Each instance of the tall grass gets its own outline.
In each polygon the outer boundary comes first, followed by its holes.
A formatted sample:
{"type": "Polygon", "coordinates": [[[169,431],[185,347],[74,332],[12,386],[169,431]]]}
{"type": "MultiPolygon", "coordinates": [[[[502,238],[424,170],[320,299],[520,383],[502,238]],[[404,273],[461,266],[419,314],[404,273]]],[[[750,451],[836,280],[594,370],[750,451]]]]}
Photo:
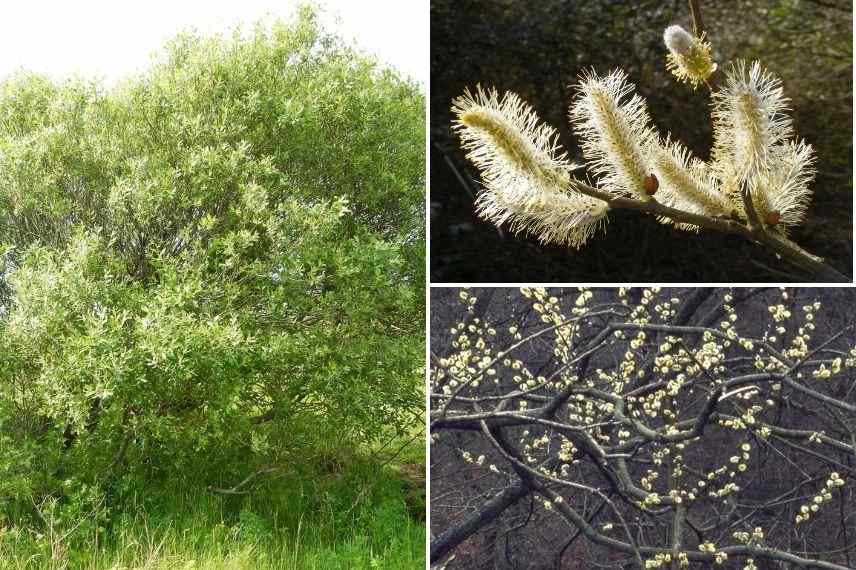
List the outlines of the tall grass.
{"type": "Polygon", "coordinates": [[[0,569],[84,569],[88,570],[173,569],[357,569],[366,568],[411,569],[424,567],[425,526],[420,517],[419,491],[400,474],[400,465],[379,466],[378,461],[352,457],[344,464],[320,464],[308,471],[268,481],[247,495],[224,495],[206,491],[203,486],[171,485],[130,495],[119,511],[99,520],[64,520],[48,511],[42,513],[39,527],[25,528],[0,520],[0,569]]]}

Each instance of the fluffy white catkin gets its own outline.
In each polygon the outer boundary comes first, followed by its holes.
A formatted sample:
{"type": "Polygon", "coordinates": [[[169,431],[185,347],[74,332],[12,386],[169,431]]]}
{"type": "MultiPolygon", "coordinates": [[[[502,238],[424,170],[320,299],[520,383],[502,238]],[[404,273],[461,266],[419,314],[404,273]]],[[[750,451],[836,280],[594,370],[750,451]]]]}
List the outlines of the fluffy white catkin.
{"type": "Polygon", "coordinates": [[[508,223],[513,231],[530,233],[542,241],[579,247],[603,224],[608,207],[606,203],[569,190],[570,173],[577,166],[569,162],[556,141],[557,133],[552,127],[541,123],[536,113],[515,94],[507,92],[501,99],[495,89],[485,91],[478,86],[474,95],[468,90],[453,102],[453,111],[458,118],[454,125],[469,159],[480,169],[485,188],[479,195],[476,205],[479,215],[498,225],[508,223]]]}
{"type": "Polygon", "coordinates": [[[787,234],[791,228],[797,227],[803,222],[812,193],[809,185],[813,179],[815,172],[814,165],[816,160],[813,148],[803,142],[790,141],[772,148],[769,153],[768,167],[761,175],[756,185],[756,190],[752,195],[754,207],[762,220],[769,220],[771,213],[775,213],[776,225],[780,231],[787,234]]]}
{"type": "Polygon", "coordinates": [[[642,200],[650,199],[644,188],[645,179],[652,171],[645,148],[657,137],[649,125],[650,121],[644,100],[637,94],[631,94],[634,88],[623,71],[616,70],[606,76],[599,76],[593,70],[581,76],[576,98],[571,106],[569,116],[572,126],[582,142],[583,155],[588,162],[592,172],[599,176],[598,185],[613,194],[629,196],[642,200]]]}
{"type": "MultiPolygon", "coordinates": [[[[727,216],[734,208],[729,197],[718,189],[717,182],[703,161],[693,157],[688,149],[678,142],[667,139],[661,144],[653,144],[649,146],[650,159],[655,174],[659,180],[660,188],[656,198],[665,205],[691,213],[708,216],[727,216]]],[[[678,226],[684,229],[698,229],[694,226],[678,226]]]]}
{"type": "Polygon", "coordinates": [[[788,100],[783,95],[780,80],[761,68],[760,63],[755,62],[748,66],[745,61],[739,61],[727,71],[723,86],[713,94],[714,147],[712,152],[713,166],[723,177],[728,176],[737,177],[732,181],[724,181],[730,185],[746,184],[751,192],[758,191],[760,178],[769,167],[768,159],[772,148],[785,142],[793,133],[791,120],[786,113],[788,100]]]}
{"type": "Polygon", "coordinates": [[[683,55],[689,52],[693,44],[694,39],[692,35],[678,25],[673,25],[666,28],[664,35],[664,42],[669,50],[674,53],[683,55]]]}

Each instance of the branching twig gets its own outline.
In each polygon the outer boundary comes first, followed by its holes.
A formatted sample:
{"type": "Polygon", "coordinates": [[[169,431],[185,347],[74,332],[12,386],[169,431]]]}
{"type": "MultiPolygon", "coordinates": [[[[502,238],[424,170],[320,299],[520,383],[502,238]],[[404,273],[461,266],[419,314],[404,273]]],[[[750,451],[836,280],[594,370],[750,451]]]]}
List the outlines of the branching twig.
{"type": "Polygon", "coordinates": [[[694,34],[698,37],[705,31],[701,14],[701,10],[699,0],[689,0],[689,4],[693,25],[694,34]]]}
{"type": "MultiPolygon", "coordinates": [[[[431,431],[467,430],[469,435],[449,441],[472,441],[477,435],[492,448],[492,456],[465,459],[515,480],[525,481],[529,490],[514,490],[531,496],[544,507],[544,516],[560,515],[580,535],[606,550],[634,557],[639,565],[648,556],[672,566],[686,561],[710,565],[739,557],[771,560],[795,568],[842,569],[845,557],[824,557],[834,551],[818,543],[796,550],[772,539],[782,519],[766,527],[770,513],[779,508],[786,520],[806,497],[783,495],[769,499],[750,470],[750,451],[760,443],[775,452],[812,486],[826,478],[804,470],[816,462],[849,478],[853,472],[838,454],[851,455],[856,447],[841,440],[841,432],[816,426],[797,429],[767,416],[748,402],[769,393],[769,406],[779,390],[827,363],[849,355],[847,338],[854,325],[841,327],[797,353],[774,348],[770,339],[714,325],[674,325],[647,322],[647,313],[638,307],[630,313],[640,321],[578,320],[574,344],[544,335],[556,326],[541,325],[523,339],[533,350],[551,342],[566,349],[551,366],[540,361],[528,371],[507,363],[509,374],[537,377],[538,395],[494,370],[498,382],[484,389],[469,384],[469,389],[485,397],[431,393],[431,400],[441,405],[432,414],[431,431]],[[621,369],[626,378],[635,377],[639,360],[649,350],[658,356],[660,377],[629,390],[613,375],[621,369]],[[604,342],[626,361],[611,368],[607,354],[598,363],[597,375],[573,366],[604,342]],[[750,525],[770,533],[770,541],[723,542],[724,530],[741,530],[750,525]],[[646,473],[657,473],[665,455],[673,457],[668,488],[664,494],[646,473]],[[711,498],[729,497],[724,513],[701,497],[692,478],[705,481],[711,498]],[[587,516],[590,499],[603,499],[604,511],[599,517],[587,516]],[[712,469],[708,455],[725,457],[719,469],[712,469]],[[746,369],[745,364],[754,354],[757,368],[746,369]],[[697,349],[687,338],[703,338],[697,349]],[[622,528],[624,536],[608,532],[614,527],[622,528]],[[747,495],[733,495],[748,485],[747,495]],[[737,409],[732,415],[721,410],[727,407],[737,409]],[[731,431],[745,432],[732,439],[731,431]]],[[[453,523],[446,529],[460,541],[497,519],[508,505],[506,492],[499,501],[505,507],[496,510],[496,502],[480,503],[463,526],[453,523]]],[[[789,397],[810,398],[835,407],[831,411],[847,417],[853,405],[839,394],[799,385],[789,397]]],[[[520,336],[482,349],[490,356],[508,354],[508,345],[523,349],[520,336]]],[[[562,294],[544,291],[533,295],[533,302],[560,304],[562,294]]],[[[442,379],[464,382],[482,371],[476,369],[450,376],[445,366],[442,379]]],[[[758,449],[758,469],[771,469],[758,449]]],[[[588,314],[603,313],[608,304],[596,304],[588,314]]],[[[545,322],[567,323],[561,312],[545,322]]],[[[647,296],[647,303],[658,307],[656,297],[647,296]]]]}
{"type": "Polygon", "coordinates": [[[731,219],[706,216],[687,212],[666,206],[654,200],[644,201],[623,197],[616,197],[611,194],[588,185],[574,179],[570,184],[573,190],[608,203],[610,208],[632,210],[670,219],[677,223],[683,223],[721,232],[740,236],[750,241],[765,245],[782,258],[825,281],[836,282],[851,282],[848,278],[829,265],[820,257],[810,253],[777,232],[769,231],[760,223],[753,228],[731,219]]]}
{"type": "Polygon", "coordinates": [[[208,491],[224,494],[247,494],[249,491],[240,491],[240,489],[258,477],[263,475],[281,470],[282,468],[278,466],[265,468],[251,474],[242,481],[230,489],[223,489],[212,486],[208,486],[208,491]]]}

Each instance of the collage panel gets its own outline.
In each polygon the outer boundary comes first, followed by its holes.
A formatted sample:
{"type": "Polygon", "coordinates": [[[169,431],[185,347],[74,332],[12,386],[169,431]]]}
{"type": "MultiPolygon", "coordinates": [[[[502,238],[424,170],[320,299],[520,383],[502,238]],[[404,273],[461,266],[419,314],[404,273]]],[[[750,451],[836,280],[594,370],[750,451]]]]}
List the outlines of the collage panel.
{"type": "Polygon", "coordinates": [[[426,568],[425,346],[427,1],[294,0],[93,2],[32,1],[5,3],[0,26],[0,570],[418,570],[426,568]]]}
{"type": "Polygon", "coordinates": [[[545,288],[431,288],[429,415],[430,437],[430,563],[435,569],[797,568],[847,569],[855,567],[856,439],[856,320],[852,314],[856,293],[853,288],[545,288]]]}
{"type": "Polygon", "coordinates": [[[852,282],[852,7],[850,1],[810,2],[735,0],[613,2],[600,0],[521,2],[431,0],[430,179],[431,283],[711,283],[852,282]]]}

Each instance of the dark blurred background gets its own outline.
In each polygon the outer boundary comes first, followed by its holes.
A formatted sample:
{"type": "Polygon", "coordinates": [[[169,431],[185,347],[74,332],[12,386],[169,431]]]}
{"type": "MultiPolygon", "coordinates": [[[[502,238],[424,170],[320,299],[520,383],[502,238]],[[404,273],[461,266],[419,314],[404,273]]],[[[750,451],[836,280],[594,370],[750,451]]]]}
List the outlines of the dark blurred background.
{"type": "MultiPolygon", "coordinates": [[[[619,2],[608,0],[543,0],[535,2],[511,0],[431,0],[431,188],[431,282],[757,282],[812,281],[810,277],[742,238],[710,232],[687,233],[659,224],[654,218],[630,212],[612,212],[606,229],[579,251],[539,244],[535,239],[509,233],[477,218],[472,205],[480,185],[478,171],[465,159],[451,130],[451,100],[476,83],[516,92],[534,107],[542,119],[559,129],[562,145],[578,163],[583,161],[565,116],[579,72],[593,65],[602,74],[619,67],[625,70],[646,102],[659,133],[670,132],[705,160],[712,142],[708,90],[678,84],[666,70],[662,31],[673,22],[692,30],[687,0],[619,2]]],[[[818,159],[814,196],[804,225],[792,233],[792,239],[848,276],[852,275],[852,0],[701,0],[703,18],[720,66],[736,58],[758,59],[783,82],[785,93],[791,100],[796,133],[816,148],[818,159]]]]}

